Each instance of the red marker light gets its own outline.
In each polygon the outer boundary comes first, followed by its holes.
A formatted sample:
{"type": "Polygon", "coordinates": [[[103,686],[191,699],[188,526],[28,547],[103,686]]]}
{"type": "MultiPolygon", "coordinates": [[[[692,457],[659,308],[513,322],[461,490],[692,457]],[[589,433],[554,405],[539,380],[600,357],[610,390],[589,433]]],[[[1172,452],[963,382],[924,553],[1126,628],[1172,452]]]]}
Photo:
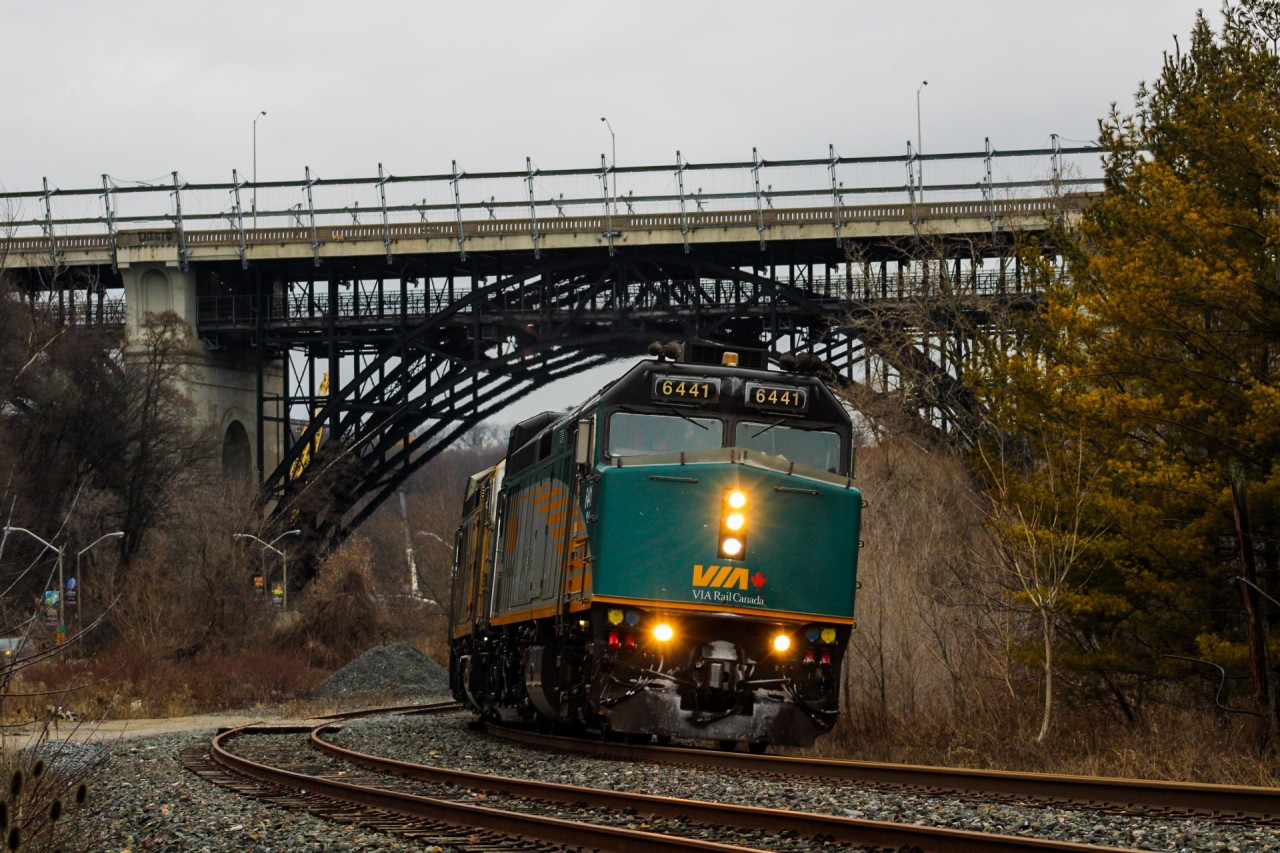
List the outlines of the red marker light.
{"type": "Polygon", "coordinates": [[[820,663],[827,666],[831,665],[831,655],[830,651],[825,651],[825,650],[821,652],[820,663]]]}
{"type": "Polygon", "coordinates": [[[610,632],[608,635],[608,648],[612,650],[617,650],[621,645],[618,632],[610,632]]]}

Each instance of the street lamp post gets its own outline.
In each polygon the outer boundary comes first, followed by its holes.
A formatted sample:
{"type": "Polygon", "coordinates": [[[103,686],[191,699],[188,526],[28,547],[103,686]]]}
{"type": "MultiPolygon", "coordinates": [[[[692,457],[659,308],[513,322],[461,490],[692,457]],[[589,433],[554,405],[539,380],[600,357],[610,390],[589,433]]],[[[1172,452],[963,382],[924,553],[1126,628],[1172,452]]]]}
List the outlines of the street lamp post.
{"type": "MultiPolygon", "coordinates": [[[[449,541],[437,534],[431,531],[421,530],[416,531],[417,535],[431,538],[439,543],[452,554],[453,547],[449,541]]],[[[451,563],[454,557],[451,557],[451,563]]]]}
{"type": "Polygon", "coordinates": [[[48,549],[54,550],[57,555],[58,595],[58,627],[56,637],[56,643],[61,644],[65,639],[64,581],[63,559],[64,555],[64,548],[56,546],[29,530],[22,527],[6,526],[2,529],[6,532],[14,531],[25,533],[38,541],[48,549]]]}
{"type": "Polygon", "coordinates": [[[920,158],[922,151],[921,120],[921,92],[924,87],[928,85],[928,81],[924,80],[917,89],[917,153],[918,182],[920,185],[920,196],[922,203],[924,199],[923,180],[923,164],[920,158]]]}
{"type": "Polygon", "coordinates": [[[611,135],[611,162],[612,184],[612,195],[613,199],[612,204],[613,215],[617,216],[617,186],[616,182],[617,172],[616,149],[616,136],[607,117],[601,117],[601,121],[605,123],[611,135]]]}
{"type": "Polygon", "coordinates": [[[253,226],[256,230],[257,225],[256,214],[256,186],[257,182],[256,165],[256,126],[259,119],[267,114],[264,110],[253,118],[253,140],[252,175],[254,187],[252,198],[252,212],[253,226]]]}
{"type": "Polygon", "coordinates": [[[125,535],[123,531],[117,531],[101,536],[89,545],[77,552],[76,557],[76,580],[80,593],[80,600],[77,605],[78,634],[83,631],[83,612],[85,607],[83,578],[80,566],[80,559],[82,555],[104,540],[114,538],[120,538],[125,535]]]}
{"type": "Polygon", "coordinates": [[[302,534],[299,528],[283,532],[269,543],[252,534],[242,533],[233,534],[233,539],[251,539],[260,543],[263,547],[280,555],[282,559],[282,587],[283,591],[282,610],[287,611],[287,555],[284,550],[275,547],[275,543],[286,536],[302,534]]]}

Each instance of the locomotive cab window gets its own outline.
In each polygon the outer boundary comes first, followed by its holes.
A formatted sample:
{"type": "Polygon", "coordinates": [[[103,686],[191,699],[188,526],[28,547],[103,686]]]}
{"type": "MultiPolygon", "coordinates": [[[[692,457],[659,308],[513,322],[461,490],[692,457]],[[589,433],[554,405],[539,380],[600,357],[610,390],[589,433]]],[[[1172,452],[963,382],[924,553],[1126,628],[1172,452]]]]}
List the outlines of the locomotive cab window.
{"type": "Polygon", "coordinates": [[[608,453],[612,456],[629,456],[720,448],[723,443],[723,423],[715,418],[617,411],[609,417],[608,453]]]}
{"type": "Polygon", "coordinates": [[[833,431],[800,429],[773,422],[739,421],[736,427],[735,445],[739,447],[781,457],[793,462],[833,473],[842,473],[841,438],[833,431]]]}

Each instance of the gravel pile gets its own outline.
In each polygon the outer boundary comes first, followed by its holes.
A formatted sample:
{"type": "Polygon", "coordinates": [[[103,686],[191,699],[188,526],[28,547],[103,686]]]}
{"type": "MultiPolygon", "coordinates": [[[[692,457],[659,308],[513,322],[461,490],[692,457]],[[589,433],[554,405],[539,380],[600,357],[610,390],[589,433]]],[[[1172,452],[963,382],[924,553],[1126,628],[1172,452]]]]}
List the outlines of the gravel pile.
{"type": "Polygon", "coordinates": [[[337,699],[375,695],[397,697],[433,695],[447,695],[449,691],[448,671],[427,657],[415,647],[407,643],[397,643],[370,649],[328,678],[317,693],[320,698],[337,699]]]}

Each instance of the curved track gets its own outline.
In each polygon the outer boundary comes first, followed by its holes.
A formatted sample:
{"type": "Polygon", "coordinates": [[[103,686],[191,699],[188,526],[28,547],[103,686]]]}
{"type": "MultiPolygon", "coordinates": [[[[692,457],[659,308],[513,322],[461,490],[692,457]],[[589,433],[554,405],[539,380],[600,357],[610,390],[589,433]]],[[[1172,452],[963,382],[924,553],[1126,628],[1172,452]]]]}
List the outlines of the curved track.
{"type": "Polygon", "coordinates": [[[934,767],[857,761],[757,755],[702,749],[634,745],[546,735],[491,725],[487,729],[493,735],[553,750],[569,750],[591,754],[672,764],[744,769],[749,772],[911,787],[936,792],[951,792],[982,796],[1013,796],[1064,805],[1093,808],[1158,810],[1224,819],[1242,819],[1265,823],[1280,823],[1280,789],[1276,788],[1050,774],[934,767]]]}
{"type": "MultiPolygon", "coordinates": [[[[309,731],[312,748],[341,761],[355,763],[374,772],[426,783],[447,784],[472,797],[476,791],[494,792],[495,798],[515,798],[535,801],[531,811],[568,810],[575,814],[574,821],[479,805],[335,780],[330,772],[306,772],[269,765],[234,754],[228,745],[251,730],[247,727],[222,733],[209,746],[209,755],[219,767],[256,781],[264,790],[255,792],[250,784],[231,785],[243,791],[349,822],[367,823],[381,829],[437,837],[444,833],[462,833],[449,843],[474,842],[480,831],[486,850],[530,840],[581,849],[629,851],[687,850],[732,851],[759,849],[765,835],[799,842],[809,839],[827,849],[874,849],[918,850],[924,853],[1030,853],[1085,853],[1124,849],[838,817],[535,782],[397,761],[348,750],[324,739],[324,733],[337,728],[329,722],[309,731]],[[594,823],[615,814],[643,814],[658,831],[642,832],[594,823]],[[672,834],[691,824],[690,834],[713,828],[716,837],[738,841],[741,846],[672,834]]],[[[401,713],[427,709],[396,708],[401,713]]]]}
{"type": "Polygon", "coordinates": [[[1124,849],[902,824],[649,795],[485,775],[406,762],[359,753],[325,741],[322,736],[327,727],[321,725],[310,734],[311,745],[322,752],[376,770],[412,778],[446,783],[474,790],[493,791],[564,804],[576,804],[620,812],[628,809],[649,815],[662,816],[729,828],[730,832],[742,829],[763,830],[772,834],[809,837],[828,845],[837,842],[855,845],[873,845],[932,853],[963,853],[1015,851],[1120,851],[1124,849]]]}
{"type": "MultiPolygon", "coordinates": [[[[328,818],[370,826],[379,830],[405,833],[420,838],[425,836],[454,845],[481,844],[487,851],[506,847],[526,849],[528,840],[580,849],[656,853],[666,850],[707,851],[711,853],[740,853],[744,848],[696,839],[687,839],[502,810],[334,780],[320,774],[304,773],[259,763],[229,752],[227,744],[245,733],[245,728],[220,733],[209,745],[208,755],[216,765],[262,784],[259,788],[215,780],[249,794],[313,812],[328,818]]],[[[207,777],[213,776],[207,770],[195,769],[207,777]]]]}

